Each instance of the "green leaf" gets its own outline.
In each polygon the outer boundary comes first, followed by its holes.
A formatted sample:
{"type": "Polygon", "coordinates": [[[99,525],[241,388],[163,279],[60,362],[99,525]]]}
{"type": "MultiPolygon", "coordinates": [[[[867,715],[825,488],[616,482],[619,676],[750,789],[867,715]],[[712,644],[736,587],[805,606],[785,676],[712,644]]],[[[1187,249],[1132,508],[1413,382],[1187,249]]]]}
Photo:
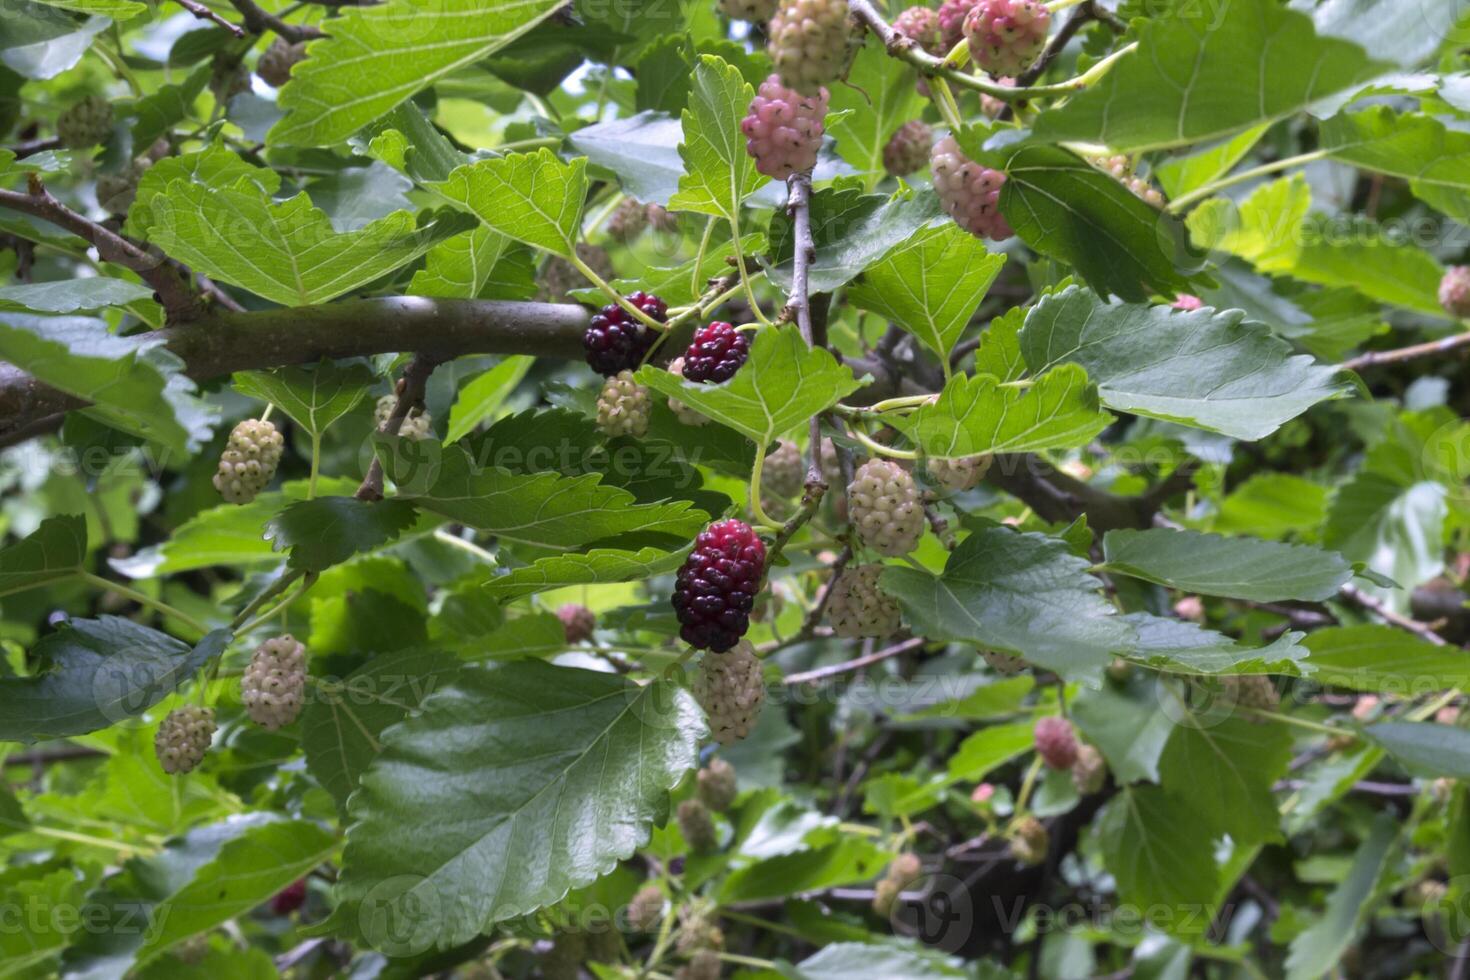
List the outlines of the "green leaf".
{"type": "Polygon", "coordinates": [[[503,602],[542,592],[574,585],[591,585],[643,581],[674,571],[683,561],[684,551],[669,551],[653,548],[645,548],[635,552],[611,549],[594,549],[581,553],[572,553],[547,557],[488,581],[483,587],[486,592],[503,602]]]}
{"type": "Polygon", "coordinates": [[[32,677],[0,677],[0,741],[34,742],[38,739],[79,735],[105,728],[141,713],[164,698],[222,652],[230,637],[226,630],[213,631],[193,647],[160,632],[112,615],[93,619],[73,619],[35,644],[30,653],[40,666],[32,677]]]}
{"type": "Polygon", "coordinates": [[[1126,787],[1110,801],[1095,825],[1105,866],[1116,878],[1120,900],[1138,909],[1160,908],[1178,912],[1157,924],[1173,934],[1196,935],[1204,933],[1210,923],[1206,909],[1212,906],[1219,876],[1211,851],[1199,837],[1196,810],[1184,806],[1158,786],[1126,787]]]}
{"type": "Polygon", "coordinates": [[[346,415],[360,403],[376,380],[371,370],[361,363],[344,364],[325,360],[315,366],[291,366],[268,372],[257,371],[238,374],[234,380],[235,387],[242,394],[275,405],[316,438],[336,421],[346,415]]]}
{"type": "Polygon", "coordinates": [[[1244,321],[1242,310],[1184,312],[1168,307],[1102,302],[1085,289],[1073,286],[1042,298],[1030,311],[1020,338],[1027,363],[1035,375],[1063,363],[1079,363],[1097,386],[1103,404],[1113,409],[1185,424],[1248,440],[1263,438],[1316,403],[1339,395],[1344,389],[1333,381],[1334,369],[1315,364],[1309,356],[1297,355],[1262,324],[1244,321]]]}
{"type": "Polygon", "coordinates": [[[1340,555],[1307,545],[1293,545],[1242,538],[1229,538],[1192,531],[1156,528],[1148,530],[1109,530],[1103,541],[1106,569],[1186,592],[1256,601],[1300,600],[1321,601],[1333,596],[1352,576],[1352,568],[1340,555]]]}
{"type": "Polygon", "coordinates": [[[311,821],[279,821],[252,829],[223,845],[213,860],[199,868],[191,882],[170,897],[166,906],[168,915],[155,914],[154,925],[135,957],[141,965],[193,935],[207,931],[258,906],[332,856],[336,846],[335,836],[311,821]]]}
{"type": "Polygon", "coordinates": [[[924,99],[918,93],[915,71],[901,60],[890,56],[875,38],[859,50],[846,76],[847,84],[832,86],[829,114],[845,113],[827,126],[836,143],[837,153],[867,179],[870,188],[885,177],[883,150],[894,131],[906,122],[919,116],[924,99]]]}
{"type": "Polygon", "coordinates": [[[494,230],[513,239],[570,259],[575,253],[587,191],[586,160],[581,157],[564,163],[547,148],[528,153],[519,153],[460,166],[443,183],[432,186],[439,195],[473,213],[494,230]]]}
{"type": "Polygon", "coordinates": [[[1309,16],[1267,0],[1227,0],[1208,8],[1181,5],[1144,24],[1138,35],[1138,50],[1125,56],[1096,84],[1036,120],[1037,135],[1052,141],[1083,141],[1103,144],[1114,150],[1135,152],[1216,140],[1248,128],[1294,115],[1318,100],[1375,77],[1390,66],[1373,60],[1357,45],[1316,35],[1309,16]]]}
{"type": "Polygon", "coordinates": [[[790,968],[783,968],[782,975],[792,980],[888,980],[901,977],[907,980],[942,980],[946,978],[964,978],[972,976],[958,961],[935,950],[919,947],[895,946],[844,942],[826,945],[818,952],[790,968]]]}
{"type": "Polygon", "coordinates": [[[451,409],[449,426],[445,441],[445,445],[454,443],[496,412],[524,377],[534,362],[534,358],[521,355],[506,358],[493,368],[484,372],[461,389],[451,409]]]}
{"type": "Polygon", "coordinates": [[[559,0],[525,0],[488,6],[478,0],[438,0],[430,5],[419,0],[392,0],[379,6],[346,8],[333,21],[329,38],[311,43],[307,60],[296,67],[278,102],[286,115],[269,133],[268,142],[275,145],[324,146],[338,143],[440,79],[481,60],[527,32],[558,7],[559,0]]]}
{"type": "Polygon", "coordinates": [[[286,306],[302,306],[325,302],[364,285],[420,257],[435,244],[471,228],[468,217],[445,210],[414,215],[399,210],[351,232],[334,232],[327,214],[314,206],[305,191],[283,202],[276,202],[252,180],[242,179],[227,187],[208,187],[176,180],[151,200],[152,220],[147,237],[171,255],[214,277],[286,306]]]}
{"type": "Polygon", "coordinates": [[[1265,134],[1270,126],[1263,125],[1254,127],[1216,145],[1189,155],[1168,158],[1155,165],[1149,174],[1159,182],[1167,197],[1173,198],[1194,190],[1222,177],[1244,158],[1265,134]]]}
{"type": "Polygon", "coordinates": [[[881,869],[889,857],[888,853],[867,840],[849,837],[832,844],[774,857],[735,870],[724,881],[718,892],[719,902],[728,903],[786,898],[808,891],[818,891],[871,880],[881,869]]]}
{"type": "Polygon", "coordinates": [[[1363,729],[1363,734],[1411,771],[1426,775],[1463,780],[1470,779],[1470,731],[1456,726],[1424,722],[1384,722],[1363,729]]]}
{"type": "Polygon", "coordinates": [[[407,291],[409,295],[464,299],[485,298],[510,299],[528,299],[535,295],[534,269],[530,259],[531,253],[520,244],[483,224],[472,230],[455,236],[434,246],[425,256],[425,269],[416,271],[407,291]]]}
{"type": "Polygon", "coordinates": [[[989,253],[982,242],[951,223],[934,228],[922,228],[865,271],[859,283],[847,295],[853,304],[897,323],[910,332],[945,362],[1005,262],[1005,255],[989,253]]]}
{"type": "Polygon", "coordinates": [[[1310,671],[1303,663],[1309,652],[1299,644],[1304,634],[1289,630],[1265,647],[1250,647],[1222,634],[1202,628],[1191,622],[1139,612],[1122,617],[1135,629],[1137,646],[1122,655],[1156,670],[1189,674],[1276,674],[1299,676],[1310,671]]]}
{"type": "Polygon", "coordinates": [[[1440,483],[1423,481],[1404,483],[1400,477],[1375,470],[1369,465],[1336,490],[1323,531],[1323,544],[1340,552],[1347,560],[1364,562],[1368,568],[1399,583],[1403,589],[1370,589],[1399,611],[1406,611],[1411,590],[1439,573],[1443,567],[1442,544],[1448,512],[1445,489],[1440,483]]]}
{"type": "Polygon", "coordinates": [[[603,539],[638,533],[692,537],[708,519],[707,513],[692,508],[687,500],[641,505],[628,490],[603,484],[600,473],[568,478],[555,473],[515,474],[502,467],[485,465],[462,446],[441,447],[433,441],[383,440],[378,449],[389,477],[398,485],[399,497],[429,511],[511,541],[558,550],[578,549],[603,539]]]}
{"type": "MultiPolygon", "coordinates": [[[[1358,44],[1378,57],[1392,61],[1406,68],[1418,67],[1441,49],[1455,42],[1451,39],[1464,29],[1466,12],[1463,7],[1431,0],[1341,0],[1310,8],[1319,34],[1340,38],[1358,44]],[[1386,24],[1392,24],[1392,30],[1383,29],[1386,24]]],[[[1400,76],[1391,76],[1381,81],[1389,83],[1400,76]]]]}
{"type": "Polygon", "coordinates": [[[76,278],[65,281],[34,283],[0,287],[0,311],[32,311],[40,313],[59,314],[96,311],[151,299],[153,292],[152,288],[130,281],[99,276],[91,278],[76,278]]]}
{"type": "Polygon", "coordinates": [[[162,347],[163,340],[147,335],[123,338],[110,333],[102,320],[83,317],[41,317],[22,314],[4,314],[0,321],[0,356],[49,385],[94,403],[84,411],[106,424],[160,444],[184,456],[208,437],[213,415],[194,397],[195,385],[181,372],[182,362],[162,347]]]}
{"type": "Polygon", "coordinates": [[[956,375],[948,382],[936,401],[925,404],[909,415],[887,420],[914,441],[925,455],[941,458],[961,458],[982,453],[1015,453],[1080,447],[1087,444],[1113,421],[1113,417],[1099,408],[1097,387],[1089,383],[1086,371],[1075,365],[1063,365],[1040,376],[1031,387],[1007,387],[990,375],[956,375]]]}
{"type": "Polygon", "coordinates": [[[1015,654],[1069,678],[1096,678],[1115,653],[1132,648],[1133,632],[1100,594],[1101,582],[1087,573],[1088,562],[1072,555],[1065,542],[1034,533],[1023,534],[995,526],[973,533],[952,552],[940,577],[910,568],[888,567],[881,578],[883,588],[898,599],[914,632],[935,640],[946,639],[1015,654]]]}
{"type": "Polygon", "coordinates": [[[1301,534],[1319,527],[1325,518],[1328,492],[1326,487],[1295,475],[1282,473],[1257,473],[1249,477],[1222,501],[1212,527],[1216,532],[1246,534],[1269,539],[1279,539],[1294,534],[1301,534]]]}
{"type": "Polygon", "coordinates": [[[171,184],[177,180],[211,189],[225,189],[248,180],[267,194],[274,195],[280,188],[280,176],[273,171],[251,165],[220,143],[211,143],[202,150],[164,158],[146,170],[140,180],[135,200],[128,212],[126,230],[132,235],[145,238],[155,219],[151,205],[154,199],[166,194],[171,184]]]}
{"type": "Polygon", "coordinates": [[[15,833],[27,830],[31,825],[20,803],[7,786],[0,786],[0,838],[15,833]]]}
{"type": "Polygon", "coordinates": [[[1235,717],[1216,718],[1191,713],[1174,731],[1159,762],[1163,788],[1179,803],[1200,815],[1195,824],[1218,836],[1227,835],[1238,845],[1282,841],[1281,818],[1272,789],[1274,782],[1286,774],[1292,755],[1292,738],[1286,726],[1278,723],[1260,724],[1250,719],[1235,717]]]}
{"type": "Polygon", "coordinates": [[[1348,627],[1333,627],[1312,632],[1303,643],[1310,651],[1313,680],[1319,683],[1356,690],[1406,695],[1426,690],[1470,687],[1470,661],[1461,650],[1450,646],[1436,646],[1407,632],[1387,625],[1368,624],[1348,627]]]}
{"type": "MultiPolygon", "coordinates": [[[[133,112],[135,119],[131,133],[134,147],[149,147],[173,127],[188,118],[196,101],[204,90],[211,76],[211,64],[205,64],[198,67],[178,84],[163,85],[133,102],[133,112]]],[[[134,211],[130,207],[129,217],[134,211]]]]}
{"type": "Polygon", "coordinates": [[[948,782],[977,782],[984,779],[994,769],[1018,757],[1034,747],[1033,725],[1029,722],[989,726],[971,734],[962,741],[947,761],[948,782]]]}
{"type": "Polygon", "coordinates": [[[1390,851],[1397,837],[1398,823],[1390,813],[1381,813],[1374,821],[1368,837],[1361,845],[1346,876],[1329,897],[1324,916],[1292,940],[1285,966],[1287,980],[1313,980],[1331,972],[1343,955],[1353,943],[1374,906],[1371,900],[1387,867],[1390,851]]]}
{"type": "Polygon", "coordinates": [[[457,149],[445,134],[435,127],[420,106],[413,102],[406,102],[364,127],[350,142],[356,147],[360,146],[370,155],[394,168],[417,183],[431,183],[445,180],[454,169],[470,161],[468,155],[457,149]]]}
{"type": "Polygon", "coordinates": [[[757,332],[748,360],[730,381],[715,386],[684,381],[671,373],[648,365],[638,370],[637,381],[685,403],[707,417],[740,432],[763,448],[779,436],[805,423],[860,387],[849,368],[837,361],[827,350],[809,348],[794,325],[778,328],[767,328],[757,332]]]}
{"type": "Polygon", "coordinates": [[[466,942],[494,924],[547,906],[609,871],[648,840],[652,820],[667,809],[669,791],[694,764],[704,725],[692,697],[665,681],[641,687],[617,675],[555,667],[539,661],[519,661],[487,669],[464,669],[454,683],[427,697],[421,713],[383,733],[383,749],[349,803],[354,823],[348,834],[335,921],[355,923],[368,945],[402,953],[466,942]],[[443,913],[402,919],[402,912],[440,909],[443,913]],[[400,930],[411,921],[411,936],[400,930]]]}
{"type": "Polygon", "coordinates": [[[1018,236],[1038,252],[1069,264],[1099,293],[1142,303],[1152,294],[1172,295],[1189,290],[1192,271],[1181,264],[1189,251],[1184,227],[1177,219],[1142,200],[1119,181],[1068,150],[1052,145],[1022,143],[994,152],[1003,161],[1007,179],[1001,190],[1000,208],[1018,236]]]}
{"type": "Polygon", "coordinates": [[[461,661],[447,653],[422,648],[381,654],[342,679],[322,678],[301,717],[301,741],[308,769],[334,799],[345,814],[347,802],[362,776],[381,750],[381,733],[417,710],[432,692],[451,682],[461,667],[461,661]]]}
{"type": "Polygon", "coordinates": [[[1463,222],[1470,220],[1470,134],[1448,128],[1432,116],[1417,114],[1396,114],[1388,106],[1376,106],[1358,113],[1341,113],[1323,122],[1320,134],[1322,145],[1336,158],[1357,167],[1407,180],[1414,194],[1463,222]]]}
{"type": "MultiPolygon", "coordinates": [[[[813,193],[810,209],[815,255],[809,270],[810,293],[831,292],[852,280],[891,249],[942,215],[936,194],[904,187],[891,194],[865,194],[850,184],[841,188],[824,188],[813,193]]],[[[770,228],[771,258],[767,263],[768,278],[782,288],[790,289],[794,248],[792,219],[781,210],[773,216],[770,228]]]]}
{"type": "Polygon", "coordinates": [[[615,176],[626,194],[644,203],[655,203],[667,206],[678,192],[680,180],[685,179],[685,170],[678,148],[684,137],[680,121],[663,112],[643,111],[626,118],[614,119],[584,127],[568,135],[567,142],[572,149],[587,156],[592,165],[603,168],[615,176]]]}
{"type": "Polygon", "coordinates": [[[1174,731],[1177,714],[1165,709],[1173,707],[1169,699],[1161,697],[1155,681],[1136,673],[1121,684],[1105,684],[1099,689],[1082,689],[1070,706],[1069,716],[1086,738],[1102,752],[1119,785],[1141,781],[1158,782],[1160,759],[1174,731]]]}
{"type": "Polygon", "coordinates": [[[755,160],[745,151],[745,139],[738,126],[754,95],[754,90],[734,66],[714,55],[702,55],[695,68],[689,96],[689,107],[682,112],[684,142],[679,143],[679,154],[685,165],[685,173],[680,177],[678,192],[668,201],[670,210],[693,211],[733,220],[738,218],[738,208],[745,197],[770,180],[755,170],[755,160]]]}
{"type": "Polygon", "coordinates": [[[122,21],[146,12],[148,8],[145,4],[131,0],[36,0],[45,5],[72,12],[109,17],[122,21]]]}
{"type": "Polygon", "coordinates": [[[1026,308],[1017,305],[993,320],[982,335],[974,356],[974,373],[978,375],[991,375],[1001,382],[1019,381],[1026,374],[1026,367],[1020,347],[1019,334],[1024,324],[1026,308]]]}
{"type": "Polygon", "coordinates": [[[45,518],[32,533],[0,550],[0,596],[6,595],[66,580],[82,572],[87,550],[86,518],[81,515],[58,515],[45,518]]]}
{"type": "Polygon", "coordinates": [[[415,523],[417,516],[416,508],[398,499],[368,502],[351,497],[328,496],[292,503],[267,522],[264,536],[278,552],[290,549],[288,564],[293,568],[317,573],[344,561],[357,553],[370,551],[397,538],[400,533],[415,523]]]}

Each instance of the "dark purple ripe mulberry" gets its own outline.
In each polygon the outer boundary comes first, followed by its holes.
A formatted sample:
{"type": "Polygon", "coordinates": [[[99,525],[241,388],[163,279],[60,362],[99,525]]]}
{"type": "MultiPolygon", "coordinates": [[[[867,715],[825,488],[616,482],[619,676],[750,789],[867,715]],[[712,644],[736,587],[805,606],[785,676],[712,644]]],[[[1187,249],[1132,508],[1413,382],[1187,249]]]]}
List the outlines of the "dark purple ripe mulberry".
{"type": "Polygon", "coordinates": [[[748,630],[750,612],[764,572],[765,546],[747,524],[734,518],[711,524],[697,537],[694,548],[677,575],[672,604],[681,625],[681,637],[693,647],[721,653],[733,647],[748,630]]]}
{"type": "Polygon", "coordinates": [[[698,330],[684,356],[683,375],[687,381],[716,384],[728,381],[746,361],[749,351],[749,340],[730,323],[717,321],[698,330]]]}
{"type": "MultiPolygon", "coordinates": [[[[624,370],[636,370],[655,339],[652,331],[617,304],[609,304],[594,314],[584,335],[584,345],[587,362],[592,369],[605,376],[613,376],[624,370]]],[[[667,305],[656,296],[639,291],[625,297],[629,303],[653,319],[662,322],[666,319],[667,305]]]]}

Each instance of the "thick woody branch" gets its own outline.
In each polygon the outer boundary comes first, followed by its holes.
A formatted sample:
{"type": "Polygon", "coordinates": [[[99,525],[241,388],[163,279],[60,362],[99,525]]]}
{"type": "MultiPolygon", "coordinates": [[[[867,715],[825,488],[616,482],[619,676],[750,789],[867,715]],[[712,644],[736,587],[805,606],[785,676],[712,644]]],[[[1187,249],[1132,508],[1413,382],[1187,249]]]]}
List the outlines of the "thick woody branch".
{"type": "MultiPolygon", "coordinates": [[[[334,358],[411,351],[442,359],[473,353],[524,354],[572,359],[582,356],[581,338],[590,315],[582,306],[501,301],[449,300],[412,297],[389,297],[268,311],[240,313],[216,309],[195,322],[157,332],[167,348],[184,360],[187,375],[200,382],[244,370],[264,369],[334,358]]],[[[48,416],[84,406],[87,402],[54,389],[10,365],[0,365],[0,438],[29,427],[48,416]]]]}
{"type": "Polygon", "coordinates": [[[177,273],[161,259],[151,255],[132,242],[66,207],[47,191],[39,179],[32,175],[27,193],[0,190],[0,207],[24,213],[44,220],[76,235],[95,247],[101,259],[134,271],[154,290],[170,321],[187,320],[197,315],[197,300],[177,273]]]}

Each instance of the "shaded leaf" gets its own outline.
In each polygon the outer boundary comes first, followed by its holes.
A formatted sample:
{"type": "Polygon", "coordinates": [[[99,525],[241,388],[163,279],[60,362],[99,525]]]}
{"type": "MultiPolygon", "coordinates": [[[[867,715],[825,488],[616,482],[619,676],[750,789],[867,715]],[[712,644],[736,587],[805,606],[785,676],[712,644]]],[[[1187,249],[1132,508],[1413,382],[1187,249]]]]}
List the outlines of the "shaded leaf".
{"type": "Polygon", "coordinates": [[[572,553],[547,557],[488,581],[482,586],[488,594],[502,601],[508,601],[528,595],[574,585],[590,585],[647,580],[674,571],[683,562],[684,552],[645,548],[635,552],[610,549],[593,549],[583,553],[572,553]]]}
{"type": "Polygon", "coordinates": [[[264,535],[278,552],[290,549],[288,564],[293,568],[317,572],[344,561],[357,553],[369,551],[397,538],[401,532],[415,523],[417,512],[413,506],[396,499],[368,502],[351,497],[326,496],[291,504],[267,522],[264,535]]]}
{"type": "Polygon", "coordinates": [[[87,545],[86,518],[81,515],[57,515],[46,518],[32,533],[0,550],[0,596],[69,579],[83,571],[87,545]]]}
{"type": "Polygon", "coordinates": [[[1158,528],[1146,530],[1117,529],[1107,532],[1103,544],[1106,569],[1187,592],[1257,601],[1297,600],[1320,601],[1331,597],[1352,577],[1352,568],[1340,555],[1307,545],[1291,545],[1244,538],[1230,538],[1191,531],[1158,528]]]}
{"type": "Polygon", "coordinates": [[[291,366],[268,372],[259,371],[236,374],[234,383],[237,390],[278,407],[314,436],[320,436],[332,424],[355,408],[367,394],[377,377],[364,365],[359,363],[342,364],[325,360],[314,366],[291,366]]]}
{"type": "Polygon", "coordinates": [[[545,147],[530,153],[520,153],[461,166],[434,188],[444,198],[475,214],[489,227],[510,238],[565,257],[571,257],[580,234],[580,224],[587,190],[586,159],[579,158],[565,163],[545,147]]]}

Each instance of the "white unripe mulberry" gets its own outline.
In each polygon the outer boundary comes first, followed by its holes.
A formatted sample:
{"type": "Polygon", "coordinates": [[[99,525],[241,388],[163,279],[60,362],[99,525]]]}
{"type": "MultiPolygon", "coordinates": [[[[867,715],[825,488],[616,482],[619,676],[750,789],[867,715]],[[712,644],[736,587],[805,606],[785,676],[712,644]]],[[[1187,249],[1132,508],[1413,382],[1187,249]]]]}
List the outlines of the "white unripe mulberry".
{"type": "Polygon", "coordinates": [[[271,731],[290,725],[299,715],[304,704],[306,680],[306,647],[288,634],[265,641],[257,648],[241,679],[241,697],[247,713],[253,721],[271,731]]]}
{"type": "Polygon", "coordinates": [[[209,749],[216,728],[214,712],[211,708],[189,705],[170,712],[160,725],[155,737],[155,750],[163,770],[171,775],[190,772],[198,766],[209,749]]]}
{"type": "Polygon", "coordinates": [[[1026,865],[1038,865],[1045,861],[1049,848],[1049,834],[1045,826],[1034,816],[1027,815],[1019,819],[1012,827],[1009,835],[1010,854],[1019,862],[1026,865]]]}
{"type": "Polygon", "coordinates": [[[651,400],[649,390],[633,380],[633,372],[624,370],[606,380],[597,400],[596,417],[598,428],[609,437],[628,436],[639,438],[645,435],[648,429],[651,400]]]}
{"type": "Polygon", "coordinates": [[[708,809],[718,812],[726,812],[738,797],[738,785],[734,767],[726,760],[719,758],[710,759],[707,766],[699,770],[696,777],[696,789],[698,797],[708,809]]]}
{"type": "Polygon", "coordinates": [[[1019,75],[1034,63],[1045,48],[1050,21],[1050,13],[1046,6],[1036,0],[978,0],[965,17],[963,28],[972,59],[979,67],[994,77],[1019,75]]]}
{"type": "Polygon", "coordinates": [[[233,428],[212,483],[227,502],[238,504],[248,504],[268,485],[275,473],[284,450],[284,439],[270,421],[249,419],[241,422],[233,428]]]}
{"type": "Polygon", "coordinates": [[[743,640],[724,653],[706,653],[701,660],[699,671],[692,683],[693,694],[707,715],[712,736],[723,744],[731,744],[746,737],[754,727],[766,695],[761,663],[749,642],[743,640]]]}
{"type": "Polygon", "coordinates": [[[824,131],[824,119],[830,102],[827,88],[819,88],[815,95],[806,95],[782,84],[781,77],[773,73],[761,85],[740,125],[742,133],[747,137],[746,151],[755,161],[758,172],[782,181],[794,174],[815,167],[824,131]]]}
{"type": "Polygon", "coordinates": [[[882,564],[872,563],[843,570],[833,585],[827,609],[828,620],[837,636],[845,638],[879,638],[893,635],[901,625],[901,614],[899,604],[880,588],[879,579],[884,569],[882,564]]]}
{"type": "Polygon", "coordinates": [[[806,469],[799,447],[792,441],[783,439],[778,442],[778,448],[767,456],[762,471],[761,487],[763,491],[781,498],[791,498],[802,492],[805,484],[806,469]]]}
{"type": "Polygon", "coordinates": [[[917,545],[925,530],[925,519],[920,494],[911,475],[895,462],[884,459],[872,459],[858,468],[847,494],[850,521],[864,545],[884,556],[894,557],[906,554],[917,545]]]}
{"type": "MultiPolygon", "coordinates": [[[[415,440],[422,440],[432,437],[432,417],[426,410],[403,417],[398,432],[398,436],[415,440]]],[[[375,407],[375,428],[381,432],[391,417],[397,402],[397,396],[389,394],[379,398],[375,407]]]]}
{"type": "Polygon", "coordinates": [[[57,119],[57,135],[65,149],[84,150],[105,142],[111,134],[114,115],[111,103],[98,95],[88,95],[67,109],[57,119]]]}
{"type": "Polygon", "coordinates": [[[1076,759],[1072,765],[1071,774],[1074,787],[1080,796],[1086,796],[1099,792],[1105,783],[1107,775],[1107,765],[1100,751],[1094,746],[1087,744],[1081,744],[1078,749],[1076,759]]]}
{"type": "Polygon", "coordinates": [[[962,228],[979,237],[1001,240],[1011,237],[1014,233],[999,208],[999,196],[1007,177],[1004,173],[981,166],[965,156],[953,136],[946,136],[935,144],[930,159],[934,187],[944,209],[962,228]]]}
{"type": "Polygon", "coordinates": [[[933,140],[933,129],[921,120],[912,120],[900,126],[885,145],[882,154],[885,170],[889,174],[896,177],[905,176],[921,169],[929,158],[933,140]]]}
{"type": "Polygon", "coordinates": [[[782,0],[768,24],[769,51],[781,81],[787,86],[805,94],[817,95],[823,85],[837,80],[846,63],[850,32],[847,0],[782,0]]]}
{"type": "MultiPolygon", "coordinates": [[[[679,421],[685,425],[702,426],[709,422],[708,418],[682,401],[671,397],[668,401],[668,406],[679,421]]],[[[684,362],[684,357],[680,356],[669,363],[667,367],[668,372],[678,377],[683,378],[684,362]]]]}
{"type": "Polygon", "coordinates": [[[980,654],[990,667],[1002,675],[1014,675],[1020,673],[1027,665],[1021,657],[994,650],[982,650],[980,654]]]}
{"type": "Polygon", "coordinates": [[[926,468],[930,476],[939,486],[952,493],[973,489],[985,475],[992,463],[992,456],[986,454],[955,459],[930,458],[926,462],[926,468]]]}

